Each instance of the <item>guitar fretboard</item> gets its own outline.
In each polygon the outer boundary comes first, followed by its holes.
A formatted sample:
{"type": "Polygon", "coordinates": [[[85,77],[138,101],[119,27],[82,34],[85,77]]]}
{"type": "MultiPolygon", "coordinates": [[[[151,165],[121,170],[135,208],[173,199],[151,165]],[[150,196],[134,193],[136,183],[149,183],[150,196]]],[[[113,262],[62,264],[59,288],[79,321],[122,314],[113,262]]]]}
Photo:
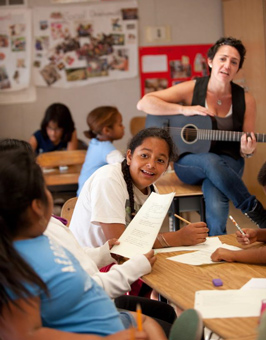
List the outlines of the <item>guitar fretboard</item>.
{"type": "MultiPolygon", "coordinates": [[[[232,131],[212,130],[206,130],[200,129],[202,130],[197,130],[197,137],[199,140],[203,140],[224,141],[240,141],[243,134],[245,134],[244,132],[232,131]]],[[[266,135],[261,133],[254,133],[257,142],[266,142],[266,135]]]]}
{"type": "MultiPolygon", "coordinates": [[[[178,127],[169,127],[169,130],[175,133],[177,133],[183,136],[185,140],[198,140],[221,141],[233,141],[238,142],[240,141],[243,134],[245,134],[244,132],[232,131],[215,130],[207,129],[202,129],[187,127],[182,128],[178,127]]],[[[257,142],[262,142],[262,143],[266,142],[266,134],[260,133],[254,133],[257,142]]]]}

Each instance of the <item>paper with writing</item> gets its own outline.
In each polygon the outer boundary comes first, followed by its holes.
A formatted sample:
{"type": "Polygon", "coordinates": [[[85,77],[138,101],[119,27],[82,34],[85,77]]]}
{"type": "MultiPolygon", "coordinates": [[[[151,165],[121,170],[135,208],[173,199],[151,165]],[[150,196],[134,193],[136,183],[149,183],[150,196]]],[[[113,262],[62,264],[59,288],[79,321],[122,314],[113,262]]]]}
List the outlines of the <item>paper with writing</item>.
{"type": "Polygon", "coordinates": [[[239,289],[241,290],[207,290],[197,291],[195,294],[195,303],[194,308],[198,310],[201,314],[204,319],[211,318],[220,318],[243,317],[255,317],[260,316],[261,300],[265,298],[266,294],[266,289],[253,289],[248,291],[239,289]]]}
{"type": "Polygon", "coordinates": [[[111,249],[111,253],[130,258],[138,254],[144,254],[151,250],[160,229],[163,221],[175,194],[173,193],[162,195],[152,192],[148,199],[145,202],[134,218],[127,227],[119,239],[120,244],[115,246],[111,249]]]}
{"type": "MultiPolygon", "coordinates": [[[[202,243],[195,245],[187,246],[183,246],[164,248],[160,248],[155,250],[155,253],[161,253],[179,251],[187,251],[202,250],[215,249],[222,246],[222,242],[220,241],[218,237],[207,237],[206,241],[203,243],[202,243]]],[[[185,228],[185,227],[186,226],[182,227],[185,228]]]]}
{"type": "Polygon", "coordinates": [[[213,262],[211,259],[211,255],[218,247],[236,251],[238,250],[242,250],[241,248],[226,244],[221,244],[221,245],[217,247],[215,246],[211,246],[202,250],[197,251],[179,255],[173,256],[166,259],[168,259],[173,261],[191,265],[202,265],[211,264],[224,263],[222,262],[213,262]]]}

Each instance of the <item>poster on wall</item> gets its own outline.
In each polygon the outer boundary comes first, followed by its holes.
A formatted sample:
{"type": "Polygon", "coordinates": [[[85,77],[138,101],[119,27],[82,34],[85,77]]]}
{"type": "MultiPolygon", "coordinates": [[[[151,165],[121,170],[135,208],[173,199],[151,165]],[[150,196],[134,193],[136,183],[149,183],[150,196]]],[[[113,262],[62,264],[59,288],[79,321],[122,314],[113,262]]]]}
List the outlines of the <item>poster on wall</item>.
{"type": "Polygon", "coordinates": [[[207,44],[205,45],[162,46],[152,47],[139,47],[139,54],[140,79],[141,85],[141,96],[147,93],[167,88],[184,81],[208,75],[207,52],[212,45],[213,44],[207,44]]]}
{"type": "Polygon", "coordinates": [[[61,88],[68,88],[87,85],[104,81],[136,77],[138,70],[138,41],[137,33],[138,11],[136,1],[128,1],[124,2],[102,3],[83,6],[65,7],[51,7],[35,8],[34,13],[34,56],[33,67],[36,86],[49,86],[61,88]]]}
{"type": "Polygon", "coordinates": [[[6,93],[21,90],[27,88],[30,83],[31,53],[31,11],[27,9],[15,9],[1,9],[0,20],[0,89],[1,93],[5,92],[6,93]]]}

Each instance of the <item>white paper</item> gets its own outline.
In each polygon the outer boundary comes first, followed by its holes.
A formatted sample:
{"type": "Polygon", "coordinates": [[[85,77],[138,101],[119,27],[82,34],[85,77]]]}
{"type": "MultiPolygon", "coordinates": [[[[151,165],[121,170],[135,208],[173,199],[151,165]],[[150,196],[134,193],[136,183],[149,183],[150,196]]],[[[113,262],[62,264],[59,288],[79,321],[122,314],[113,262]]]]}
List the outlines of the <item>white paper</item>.
{"type": "MultiPolygon", "coordinates": [[[[254,289],[266,289],[266,278],[251,278],[246,284],[241,287],[241,290],[254,289]]],[[[266,299],[266,296],[265,297],[266,299]]]]}
{"type": "Polygon", "coordinates": [[[115,254],[121,255],[125,257],[130,258],[138,254],[144,254],[151,250],[160,229],[165,216],[169,209],[171,203],[175,194],[173,193],[162,195],[152,192],[148,199],[145,202],[134,218],[127,227],[124,232],[119,239],[120,243],[119,245],[115,245],[112,249],[111,252],[115,254]]]}
{"type": "Polygon", "coordinates": [[[172,261],[192,265],[196,265],[213,264],[217,264],[217,262],[213,262],[211,259],[211,255],[213,251],[195,251],[197,252],[193,252],[185,254],[175,256],[167,258],[168,259],[172,261]]]}
{"type": "Polygon", "coordinates": [[[195,294],[195,303],[194,308],[199,311],[204,319],[211,318],[220,318],[243,317],[256,317],[260,315],[261,301],[265,298],[266,294],[266,289],[255,289],[248,292],[248,293],[244,290],[207,290],[197,291],[195,294]]]}
{"type": "Polygon", "coordinates": [[[216,248],[216,246],[209,245],[209,247],[201,250],[185,254],[173,256],[166,259],[168,259],[177,262],[178,262],[191,265],[202,265],[211,264],[226,263],[224,262],[214,262],[211,260],[211,256],[214,251],[219,247],[235,251],[237,250],[241,250],[241,248],[240,248],[226,244],[222,244],[216,248]]]}
{"type": "Polygon", "coordinates": [[[167,60],[167,55],[147,55],[142,57],[142,69],[143,73],[158,72],[166,72],[168,71],[167,60]]]}
{"type": "Polygon", "coordinates": [[[188,251],[201,250],[205,250],[212,249],[213,251],[218,248],[222,246],[222,242],[220,241],[218,237],[214,237],[210,238],[207,238],[205,242],[196,245],[186,246],[173,247],[165,248],[160,248],[155,250],[155,253],[162,253],[178,251],[188,251]]]}

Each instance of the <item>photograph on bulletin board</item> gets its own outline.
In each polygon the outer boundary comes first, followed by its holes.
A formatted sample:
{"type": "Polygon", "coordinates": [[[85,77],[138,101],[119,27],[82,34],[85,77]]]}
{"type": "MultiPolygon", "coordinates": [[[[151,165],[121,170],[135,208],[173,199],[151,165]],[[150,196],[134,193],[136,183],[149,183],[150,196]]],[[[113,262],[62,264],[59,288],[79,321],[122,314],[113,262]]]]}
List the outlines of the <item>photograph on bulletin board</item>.
{"type": "Polygon", "coordinates": [[[151,92],[165,89],[181,82],[209,75],[207,59],[207,51],[213,44],[206,44],[204,45],[163,46],[151,47],[139,47],[139,54],[140,79],[141,85],[141,96],[151,92]]]}

